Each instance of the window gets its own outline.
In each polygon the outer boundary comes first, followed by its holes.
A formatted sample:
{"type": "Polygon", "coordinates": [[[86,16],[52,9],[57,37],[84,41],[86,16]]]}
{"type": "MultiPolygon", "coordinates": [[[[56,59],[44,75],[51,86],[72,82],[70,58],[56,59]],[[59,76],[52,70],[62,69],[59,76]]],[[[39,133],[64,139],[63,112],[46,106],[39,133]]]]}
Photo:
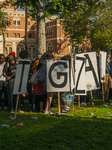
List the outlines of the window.
{"type": "Polygon", "coordinates": [[[21,50],[22,51],[25,49],[22,47],[21,50]]]}
{"type": "Polygon", "coordinates": [[[17,33],[17,38],[20,38],[20,33],[17,33]]]}
{"type": "Polygon", "coordinates": [[[30,47],[29,49],[29,56],[30,58],[32,54],[31,49],[30,47]]]}
{"type": "Polygon", "coordinates": [[[9,49],[9,53],[12,52],[12,48],[10,46],[9,49]]]}
{"type": "Polygon", "coordinates": [[[17,25],[20,25],[20,21],[18,19],[17,21],[17,25]]]}
{"type": "Polygon", "coordinates": [[[28,38],[32,38],[32,36],[33,35],[29,34],[28,38]]]}
{"type": "Polygon", "coordinates": [[[21,16],[24,16],[24,14],[21,14],[21,16]]]}
{"type": "Polygon", "coordinates": [[[30,25],[30,21],[28,21],[28,25],[30,25]]]}
{"type": "Polygon", "coordinates": [[[12,13],[9,13],[10,16],[12,16],[12,13]]]}
{"type": "Polygon", "coordinates": [[[6,46],[4,50],[4,55],[8,55],[8,50],[6,46]]]}
{"type": "Polygon", "coordinates": [[[13,20],[13,25],[16,25],[16,20],[13,20]]]}
{"type": "Polygon", "coordinates": [[[19,57],[20,49],[21,48],[17,47],[17,57],[19,57]]]}
{"type": "Polygon", "coordinates": [[[50,31],[50,35],[52,35],[52,28],[50,31]]]}
{"type": "Polygon", "coordinates": [[[5,33],[5,38],[7,38],[8,37],[8,33],[5,33]]]}
{"type": "Polygon", "coordinates": [[[16,33],[15,34],[14,32],[13,37],[16,38],[16,33]]]}
{"type": "Polygon", "coordinates": [[[52,35],[52,29],[47,29],[47,36],[50,35],[52,35]]]}
{"type": "Polygon", "coordinates": [[[33,48],[33,54],[34,58],[36,55],[36,50],[37,49],[33,48]]]}
{"type": "Polygon", "coordinates": [[[51,53],[52,53],[52,46],[48,46],[48,52],[51,53]]]}

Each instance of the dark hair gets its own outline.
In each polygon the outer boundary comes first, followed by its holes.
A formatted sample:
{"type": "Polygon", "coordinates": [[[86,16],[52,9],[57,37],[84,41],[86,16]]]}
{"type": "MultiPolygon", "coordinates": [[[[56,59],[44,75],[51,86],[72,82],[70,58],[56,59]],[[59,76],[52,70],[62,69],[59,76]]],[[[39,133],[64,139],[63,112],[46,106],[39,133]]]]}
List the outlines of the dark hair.
{"type": "Polygon", "coordinates": [[[24,50],[20,52],[19,55],[22,59],[24,59],[28,57],[29,56],[28,51],[24,50]]]}
{"type": "Polygon", "coordinates": [[[51,53],[47,52],[46,52],[40,57],[44,58],[43,57],[46,59],[52,59],[53,57],[53,55],[51,53]]]}
{"type": "Polygon", "coordinates": [[[61,57],[61,60],[70,60],[72,58],[68,55],[64,55],[66,56],[61,57]]]}
{"type": "Polygon", "coordinates": [[[5,58],[4,54],[0,54],[0,60],[2,56],[5,58]]]}

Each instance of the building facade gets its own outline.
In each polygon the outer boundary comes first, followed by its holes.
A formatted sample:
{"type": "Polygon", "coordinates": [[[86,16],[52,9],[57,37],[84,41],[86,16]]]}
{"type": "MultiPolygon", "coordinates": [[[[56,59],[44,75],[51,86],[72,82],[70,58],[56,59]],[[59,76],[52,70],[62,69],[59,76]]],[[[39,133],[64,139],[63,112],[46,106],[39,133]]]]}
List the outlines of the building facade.
{"type": "MultiPolygon", "coordinates": [[[[4,13],[5,11],[7,15],[4,17],[10,21],[10,25],[5,27],[7,28],[5,30],[3,34],[3,35],[0,36],[0,53],[4,53],[6,57],[11,51],[15,51],[17,57],[19,56],[19,52],[23,50],[25,50],[25,11],[23,11],[16,9],[13,7],[9,5],[6,9],[3,9],[4,13]]],[[[66,36],[64,32],[63,27],[59,19],[55,16],[53,17],[51,17],[48,21],[46,18],[46,51],[50,52],[55,52],[59,54],[60,55],[68,55],[70,54],[70,50],[71,48],[69,40],[66,36]]],[[[36,44],[37,30],[36,22],[30,17],[28,18],[27,27],[27,49],[29,53],[29,58],[33,60],[37,57],[37,48],[36,44]]],[[[84,49],[87,49],[87,51],[90,51],[91,47],[91,44],[88,40],[81,44],[81,50],[83,53],[84,49]]],[[[4,2],[2,1],[4,0],[0,0],[0,3],[4,2]]]]}
{"type": "MultiPolygon", "coordinates": [[[[11,51],[15,51],[17,58],[21,50],[25,50],[25,11],[21,11],[17,9],[15,11],[14,7],[9,6],[8,5],[6,9],[3,9],[3,12],[7,13],[6,14],[5,18],[9,20],[10,21],[10,25],[8,26],[6,26],[6,28],[0,38],[2,39],[2,41],[0,47],[0,52],[4,53],[6,57],[11,51]]],[[[32,59],[36,58],[37,54],[36,53],[36,22],[31,19],[33,18],[29,17],[28,19],[27,26],[27,48],[29,53],[29,57],[32,59]]],[[[2,0],[1,2],[3,2],[2,0]]]]}

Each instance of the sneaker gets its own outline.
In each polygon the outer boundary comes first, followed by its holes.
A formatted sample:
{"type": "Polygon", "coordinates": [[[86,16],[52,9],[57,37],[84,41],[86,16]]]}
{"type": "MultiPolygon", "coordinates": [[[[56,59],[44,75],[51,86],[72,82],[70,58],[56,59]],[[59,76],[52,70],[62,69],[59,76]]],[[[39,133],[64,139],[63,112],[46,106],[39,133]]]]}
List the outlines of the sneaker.
{"type": "Polygon", "coordinates": [[[18,112],[20,113],[24,113],[24,111],[19,110],[18,112]]]}
{"type": "Polygon", "coordinates": [[[67,106],[68,107],[63,108],[66,110],[69,110],[71,108],[67,106]]]}
{"type": "Polygon", "coordinates": [[[67,113],[67,110],[63,109],[62,108],[61,113],[67,113]]]}
{"type": "Polygon", "coordinates": [[[55,114],[50,110],[47,112],[50,114],[55,114]]]}
{"type": "Polygon", "coordinates": [[[49,114],[49,112],[48,111],[44,111],[44,114],[49,114]]]}
{"type": "Polygon", "coordinates": [[[14,114],[14,111],[10,111],[11,114],[14,114]]]}

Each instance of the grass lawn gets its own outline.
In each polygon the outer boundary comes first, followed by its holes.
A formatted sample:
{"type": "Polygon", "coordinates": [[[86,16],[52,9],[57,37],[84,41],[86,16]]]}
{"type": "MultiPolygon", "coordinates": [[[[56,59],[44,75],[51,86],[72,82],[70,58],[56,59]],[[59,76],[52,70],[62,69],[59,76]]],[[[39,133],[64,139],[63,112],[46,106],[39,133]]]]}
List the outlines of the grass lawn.
{"type": "MultiPolygon", "coordinates": [[[[0,112],[0,150],[73,150],[112,150],[112,107],[102,107],[102,102],[100,99],[96,99],[98,100],[95,100],[95,105],[93,108],[91,105],[86,107],[82,107],[78,110],[77,103],[76,101],[74,105],[75,107],[74,112],[70,112],[65,115],[45,115],[41,113],[37,113],[32,111],[28,109],[28,104],[27,102],[25,108],[24,106],[25,113],[23,114],[18,113],[16,119],[14,120],[10,119],[10,115],[14,117],[14,115],[10,114],[6,111],[2,110],[0,112]],[[23,127],[18,127],[17,124],[19,123],[21,122],[23,123],[23,127]],[[2,124],[7,124],[10,126],[8,127],[1,127],[2,124]],[[92,118],[91,113],[93,113],[96,117],[97,118],[92,118]],[[33,119],[30,117],[38,117],[38,119],[33,119]]],[[[51,108],[54,112],[58,111],[57,107],[53,107],[51,108]]],[[[56,105],[56,100],[54,105],[58,106],[56,105]]],[[[110,106],[110,103],[106,103],[109,104],[110,106]]]]}

